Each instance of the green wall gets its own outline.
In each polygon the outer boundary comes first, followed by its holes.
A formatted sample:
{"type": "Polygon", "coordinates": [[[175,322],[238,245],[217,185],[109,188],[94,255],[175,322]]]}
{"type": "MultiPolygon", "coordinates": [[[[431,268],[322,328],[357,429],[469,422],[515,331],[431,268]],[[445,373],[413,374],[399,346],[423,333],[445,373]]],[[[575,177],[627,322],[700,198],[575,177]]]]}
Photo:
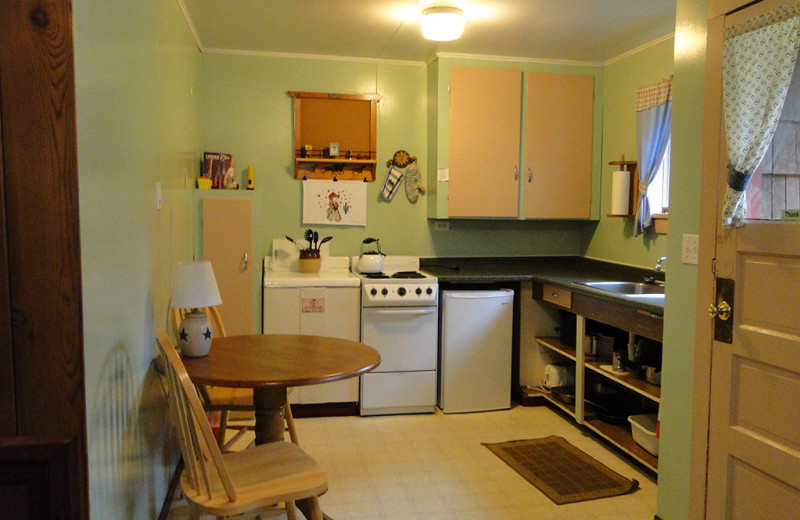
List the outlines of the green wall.
{"type": "MultiPolygon", "coordinates": [[[[404,149],[424,163],[426,157],[425,110],[425,68],[420,64],[389,64],[369,62],[204,54],[202,58],[204,89],[202,150],[233,153],[240,181],[245,180],[247,165],[254,165],[255,190],[252,194],[257,210],[254,234],[255,254],[259,259],[270,253],[272,239],[285,236],[302,237],[302,181],[294,179],[292,101],[286,92],[295,91],[335,93],[378,93],[382,96],[378,110],[377,180],[367,184],[367,226],[313,226],[335,237],[329,246],[332,255],[357,255],[362,238],[376,235],[387,253],[404,254],[430,250],[430,236],[427,230],[424,201],[411,205],[402,190],[389,204],[379,196],[386,173],[385,164],[398,149],[404,149]]],[[[202,196],[216,196],[213,192],[202,196]]]]}
{"type": "Polygon", "coordinates": [[[617,161],[624,153],[626,160],[638,160],[636,140],[636,122],[634,99],[636,89],[659,81],[673,74],[673,39],[669,39],[614,62],[604,67],[603,118],[603,141],[601,207],[601,217],[585,252],[585,256],[626,264],[648,267],[653,267],[657,258],[666,254],[667,235],[658,235],[649,231],[638,237],[633,236],[633,219],[609,218],[611,203],[611,174],[619,166],[610,166],[608,162],[617,161]]]}
{"type": "Polygon", "coordinates": [[[151,365],[155,350],[153,328],[165,326],[170,282],[175,261],[191,258],[191,192],[183,189],[185,173],[194,169],[199,145],[199,54],[176,1],[144,0],[133,2],[108,2],[104,0],[78,0],[74,2],[74,26],[84,328],[84,345],[90,499],[92,518],[150,520],[157,517],[178,455],[174,435],[168,434],[164,390],[151,365]],[[161,182],[164,198],[169,199],[160,212],[155,209],[155,183],[161,182]]]}
{"type": "Polygon", "coordinates": [[[697,266],[680,262],[682,234],[698,234],[699,227],[702,156],[706,36],[706,0],[677,0],[677,11],[674,62],[674,99],[669,232],[666,254],[671,259],[667,262],[664,343],[662,366],[662,418],[658,496],[658,514],[662,520],[679,520],[687,518],[689,513],[689,476],[691,463],[692,407],[695,336],[695,315],[697,292],[697,266]]]}

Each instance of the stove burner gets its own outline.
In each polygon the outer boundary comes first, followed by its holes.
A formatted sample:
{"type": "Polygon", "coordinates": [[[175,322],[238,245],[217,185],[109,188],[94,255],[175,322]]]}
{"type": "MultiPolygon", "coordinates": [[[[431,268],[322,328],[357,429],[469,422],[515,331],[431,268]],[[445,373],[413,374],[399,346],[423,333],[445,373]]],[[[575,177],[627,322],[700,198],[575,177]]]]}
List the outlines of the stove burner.
{"type": "Polygon", "coordinates": [[[425,278],[426,276],[416,271],[398,271],[392,275],[392,278],[413,279],[425,278]]]}
{"type": "Polygon", "coordinates": [[[362,273],[365,278],[370,279],[385,279],[390,277],[386,274],[381,272],[382,273],[362,273]]]}

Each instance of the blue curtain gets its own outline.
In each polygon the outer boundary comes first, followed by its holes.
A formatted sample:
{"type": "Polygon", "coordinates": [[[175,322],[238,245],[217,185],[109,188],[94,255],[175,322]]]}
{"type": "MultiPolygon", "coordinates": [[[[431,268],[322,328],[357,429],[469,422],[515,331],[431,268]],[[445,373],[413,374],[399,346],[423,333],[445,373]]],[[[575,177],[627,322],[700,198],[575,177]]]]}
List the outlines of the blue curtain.
{"type": "Polygon", "coordinates": [[[635,220],[634,235],[638,236],[642,234],[644,230],[652,225],[652,215],[650,206],[647,196],[647,190],[659,167],[670,139],[672,114],[671,87],[672,78],[668,78],[656,85],[637,90],[637,145],[639,160],[639,188],[637,196],[636,216],[635,220]]]}

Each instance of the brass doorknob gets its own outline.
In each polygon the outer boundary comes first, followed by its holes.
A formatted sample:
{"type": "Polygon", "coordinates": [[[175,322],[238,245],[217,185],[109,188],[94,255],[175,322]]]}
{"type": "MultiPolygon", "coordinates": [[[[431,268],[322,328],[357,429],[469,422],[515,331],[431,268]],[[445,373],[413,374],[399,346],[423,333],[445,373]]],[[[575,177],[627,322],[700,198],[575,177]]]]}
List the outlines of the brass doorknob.
{"type": "Polygon", "coordinates": [[[721,321],[726,321],[730,318],[731,314],[731,306],[724,300],[717,306],[710,304],[707,310],[709,316],[713,318],[718,316],[721,321]]]}

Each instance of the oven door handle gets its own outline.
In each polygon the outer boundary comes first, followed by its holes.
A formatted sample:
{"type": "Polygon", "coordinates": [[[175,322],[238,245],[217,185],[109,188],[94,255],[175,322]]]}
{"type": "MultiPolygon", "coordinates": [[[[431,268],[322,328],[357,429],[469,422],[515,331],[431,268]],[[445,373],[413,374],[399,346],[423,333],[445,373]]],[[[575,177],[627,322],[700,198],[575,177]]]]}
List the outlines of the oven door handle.
{"type": "Polygon", "coordinates": [[[390,315],[422,315],[431,314],[437,312],[437,307],[429,307],[422,309],[398,309],[396,308],[375,310],[371,311],[375,314],[390,315]]]}

